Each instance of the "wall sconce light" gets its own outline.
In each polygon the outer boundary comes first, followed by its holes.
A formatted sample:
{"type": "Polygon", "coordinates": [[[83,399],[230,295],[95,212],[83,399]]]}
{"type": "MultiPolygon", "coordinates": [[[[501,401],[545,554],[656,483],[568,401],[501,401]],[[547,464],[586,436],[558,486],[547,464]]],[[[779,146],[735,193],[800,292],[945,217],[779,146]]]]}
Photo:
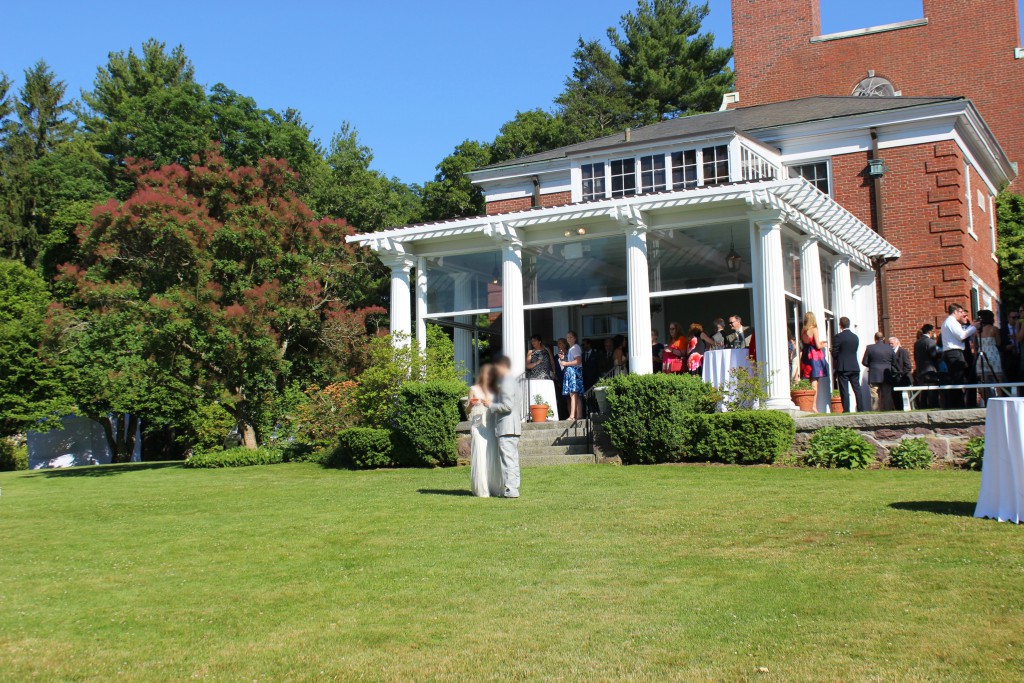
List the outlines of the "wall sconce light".
{"type": "Polygon", "coordinates": [[[579,227],[576,232],[580,236],[582,236],[586,235],[587,231],[585,227],[579,227]]]}
{"type": "Polygon", "coordinates": [[[879,158],[874,158],[869,160],[869,165],[868,169],[869,175],[874,178],[881,177],[888,171],[888,169],[883,159],[879,158]]]}
{"type": "Polygon", "coordinates": [[[564,233],[564,237],[568,238],[571,237],[572,233],[570,230],[566,230],[564,233]]]}

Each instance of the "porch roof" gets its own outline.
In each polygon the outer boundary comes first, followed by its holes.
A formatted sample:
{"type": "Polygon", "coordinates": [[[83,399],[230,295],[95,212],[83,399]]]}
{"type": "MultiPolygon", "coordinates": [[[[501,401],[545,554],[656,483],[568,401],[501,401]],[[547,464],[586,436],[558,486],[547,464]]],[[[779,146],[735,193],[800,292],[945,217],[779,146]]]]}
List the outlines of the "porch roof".
{"type": "Polygon", "coordinates": [[[411,257],[433,244],[456,245],[461,237],[487,237],[499,241],[513,240],[529,244],[531,230],[537,227],[605,218],[623,222],[634,222],[645,217],[735,203],[745,205],[744,212],[737,212],[736,218],[743,218],[747,211],[778,210],[787,222],[806,234],[815,236],[834,252],[849,257],[862,268],[871,269],[875,260],[891,260],[900,257],[899,250],[827,195],[802,178],[792,178],[727,184],[546,207],[505,213],[418,224],[377,232],[349,236],[347,241],[371,248],[382,256],[411,257]]]}

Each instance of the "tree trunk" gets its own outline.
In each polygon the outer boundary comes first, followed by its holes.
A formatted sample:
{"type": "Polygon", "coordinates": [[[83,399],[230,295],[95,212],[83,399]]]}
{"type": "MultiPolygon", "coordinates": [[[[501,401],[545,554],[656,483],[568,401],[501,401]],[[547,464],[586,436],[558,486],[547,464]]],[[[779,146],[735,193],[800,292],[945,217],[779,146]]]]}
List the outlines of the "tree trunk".
{"type": "Polygon", "coordinates": [[[244,447],[248,449],[257,449],[257,442],[256,431],[254,427],[243,419],[238,421],[238,428],[241,435],[244,447]]]}
{"type": "Polygon", "coordinates": [[[119,413],[112,416],[93,417],[103,428],[107,443],[110,450],[112,463],[126,463],[131,461],[134,453],[138,423],[138,417],[134,415],[127,415],[123,413],[119,413]]]}

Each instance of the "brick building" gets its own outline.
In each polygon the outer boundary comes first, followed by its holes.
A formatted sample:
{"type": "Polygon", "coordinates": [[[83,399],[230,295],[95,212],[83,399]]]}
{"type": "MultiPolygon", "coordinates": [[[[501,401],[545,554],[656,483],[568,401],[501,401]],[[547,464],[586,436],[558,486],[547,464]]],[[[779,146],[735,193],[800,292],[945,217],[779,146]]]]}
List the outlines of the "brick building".
{"type": "Polygon", "coordinates": [[[936,321],[945,305],[955,301],[976,310],[980,307],[998,308],[998,268],[992,244],[996,229],[991,194],[1007,184],[1018,193],[1022,188],[1015,161],[1024,157],[1024,61],[1016,0],[923,0],[923,18],[828,35],[821,35],[820,0],[733,0],[736,93],[727,97],[731,106],[746,107],[789,100],[796,96],[835,95],[926,97],[962,96],[970,99],[993,133],[1013,166],[1009,180],[980,172],[963,140],[953,138],[941,143],[873,147],[865,134],[857,151],[831,157],[834,197],[902,250],[903,258],[883,268],[880,306],[881,326],[905,337],[916,324],[936,321]],[[875,182],[864,179],[871,155],[879,156],[890,170],[875,182]]]}

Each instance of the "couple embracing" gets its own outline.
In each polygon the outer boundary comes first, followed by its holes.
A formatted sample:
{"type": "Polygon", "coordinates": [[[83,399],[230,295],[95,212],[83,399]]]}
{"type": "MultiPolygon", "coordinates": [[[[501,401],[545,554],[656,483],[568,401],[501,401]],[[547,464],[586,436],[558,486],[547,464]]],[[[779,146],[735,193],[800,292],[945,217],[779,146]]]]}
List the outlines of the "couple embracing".
{"type": "Polygon", "coordinates": [[[473,495],[481,497],[519,498],[520,473],[518,448],[521,432],[521,419],[519,381],[512,375],[510,362],[507,357],[501,356],[492,364],[482,366],[476,383],[470,388],[469,399],[472,442],[471,449],[471,487],[473,495]]]}

